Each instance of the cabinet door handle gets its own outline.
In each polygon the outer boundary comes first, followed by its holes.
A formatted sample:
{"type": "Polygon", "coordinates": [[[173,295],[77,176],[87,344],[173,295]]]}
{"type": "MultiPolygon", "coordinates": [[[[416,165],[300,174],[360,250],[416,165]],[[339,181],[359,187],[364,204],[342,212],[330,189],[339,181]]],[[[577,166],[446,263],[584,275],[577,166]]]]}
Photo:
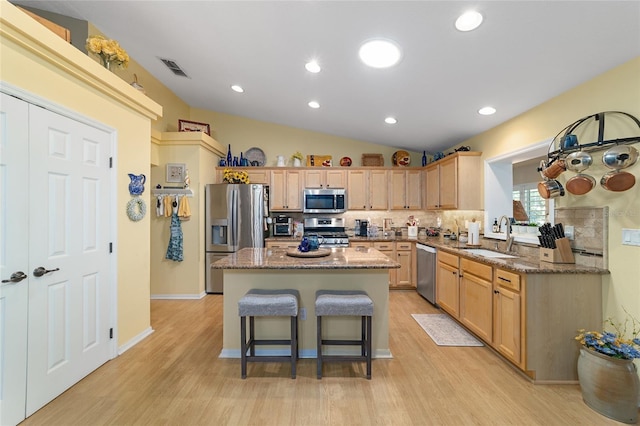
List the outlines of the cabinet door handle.
{"type": "Polygon", "coordinates": [[[499,291],[497,290],[492,291],[495,293],[493,294],[499,294],[499,291]]]}
{"type": "Polygon", "coordinates": [[[503,277],[498,276],[498,280],[499,279],[506,282],[511,283],[511,280],[508,279],[503,277]]]}

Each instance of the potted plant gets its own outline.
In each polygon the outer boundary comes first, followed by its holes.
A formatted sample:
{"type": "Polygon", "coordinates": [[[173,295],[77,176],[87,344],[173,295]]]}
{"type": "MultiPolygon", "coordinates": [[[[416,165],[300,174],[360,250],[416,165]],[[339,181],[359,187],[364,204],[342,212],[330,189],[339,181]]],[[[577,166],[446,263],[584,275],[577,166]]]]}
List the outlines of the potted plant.
{"type": "Polygon", "coordinates": [[[298,151],[296,151],[293,155],[292,153],[291,159],[294,167],[299,167],[301,166],[301,162],[303,159],[303,155],[298,151]]]}
{"type": "Polygon", "coordinates": [[[223,176],[223,182],[233,184],[246,184],[250,183],[249,180],[248,173],[245,171],[235,171],[231,169],[224,169],[223,176]]]}
{"type": "Polygon", "coordinates": [[[574,338],[581,344],[578,362],[578,376],[584,402],[591,408],[605,416],[624,423],[636,423],[640,393],[640,382],[633,360],[640,357],[640,321],[633,317],[625,310],[627,317],[623,323],[616,323],[610,318],[605,321],[605,329],[608,325],[613,330],[604,332],[579,330],[579,334],[574,338]],[[627,333],[631,327],[630,338],[627,333]]]}
{"type": "Polygon", "coordinates": [[[529,223],[527,226],[527,230],[526,228],[527,233],[533,234],[537,234],[538,232],[538,224],[534,223],[529,223]]]}

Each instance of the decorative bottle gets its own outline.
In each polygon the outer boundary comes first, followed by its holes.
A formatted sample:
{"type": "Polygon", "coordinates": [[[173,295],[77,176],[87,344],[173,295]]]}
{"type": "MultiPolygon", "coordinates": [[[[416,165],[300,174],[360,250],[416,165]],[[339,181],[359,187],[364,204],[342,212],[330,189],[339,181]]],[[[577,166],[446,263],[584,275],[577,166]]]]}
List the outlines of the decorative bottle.
{"type": "Polygon", "coordinates": [[[232,166],[233,158],[231,152],[230,144],[228,145],[227,162],[227,166],[232,166]]]}
{"type": "Polygon", "coordinates": [[[423,151],[422,161],[422,165],[423,167],[426,166],[427,162],[427,160],[426,151],[423,151]]]}

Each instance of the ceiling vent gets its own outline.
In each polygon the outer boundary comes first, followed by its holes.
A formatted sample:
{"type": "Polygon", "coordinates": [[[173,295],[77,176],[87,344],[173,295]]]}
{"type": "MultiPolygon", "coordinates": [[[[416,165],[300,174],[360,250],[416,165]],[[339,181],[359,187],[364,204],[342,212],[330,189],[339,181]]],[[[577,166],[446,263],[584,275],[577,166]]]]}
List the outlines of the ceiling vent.
{"type": "Polygon", "coordinates": [[[189,78],[189,77],[180,67],[175,61],[169,59],[159,58],[175,75],[184,77],[189,78]]]}

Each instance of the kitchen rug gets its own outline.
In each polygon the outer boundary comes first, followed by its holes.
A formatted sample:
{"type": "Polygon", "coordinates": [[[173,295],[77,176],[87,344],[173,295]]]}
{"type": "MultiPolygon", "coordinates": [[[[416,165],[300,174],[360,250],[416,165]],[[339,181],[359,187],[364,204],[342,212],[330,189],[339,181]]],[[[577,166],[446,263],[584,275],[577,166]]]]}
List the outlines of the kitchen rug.
{"type": "Polygon", "coordinates": [[[484,346],[482,342],[475,338],[446,314],[412,314],[412,316],[437,345],[442,346],[484,346]]]}

